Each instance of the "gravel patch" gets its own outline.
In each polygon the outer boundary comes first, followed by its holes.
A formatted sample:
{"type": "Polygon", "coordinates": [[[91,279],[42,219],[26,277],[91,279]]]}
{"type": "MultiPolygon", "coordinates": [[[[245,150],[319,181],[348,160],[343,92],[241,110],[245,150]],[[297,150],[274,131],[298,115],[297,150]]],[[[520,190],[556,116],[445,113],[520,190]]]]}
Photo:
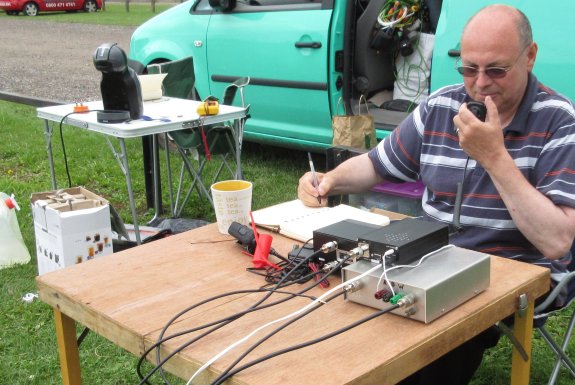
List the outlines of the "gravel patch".
{"type": "Polygon", "coordinates": [[[42,21],[40,15],[34,18],[27,18],[23,16],[3,17],[0,26],[0,35],[3,39],[0,48],[0,91],[38,98],[68,103],[97,100],[101,99],[100,86],[101,73],[95,69],[91,56],[101,44],[111,42],[116,43],[128,54],[130,38],[136,27],[116,26],[108,26],[72,23],[58,23],[42,21]]]}

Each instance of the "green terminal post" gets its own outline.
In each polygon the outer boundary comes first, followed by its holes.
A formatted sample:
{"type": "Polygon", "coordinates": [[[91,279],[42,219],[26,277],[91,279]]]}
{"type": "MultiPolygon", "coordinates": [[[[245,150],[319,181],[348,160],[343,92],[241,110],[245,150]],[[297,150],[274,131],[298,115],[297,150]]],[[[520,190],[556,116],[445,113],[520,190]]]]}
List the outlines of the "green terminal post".
{"type": "Polygon", "coordinates": [[[394,304],[394,305],[405,295],[403,294],[399,293],[395,295],[390,299],[390,303],[394,304]]]}

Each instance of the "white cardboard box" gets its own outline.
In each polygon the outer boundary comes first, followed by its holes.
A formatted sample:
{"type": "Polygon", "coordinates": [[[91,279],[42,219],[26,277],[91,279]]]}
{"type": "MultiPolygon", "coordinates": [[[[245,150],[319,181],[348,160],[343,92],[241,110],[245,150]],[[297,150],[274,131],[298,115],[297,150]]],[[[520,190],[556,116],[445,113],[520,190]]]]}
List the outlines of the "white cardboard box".
{"type": "Polygon", "coordinates": [[[39,275],[68,266],[111,254],[113,250],[109,205],[108,201],[80,186],[68,189],[36,193],[32,193],[31,200],[36,242],[36,251],[39,275]]]}

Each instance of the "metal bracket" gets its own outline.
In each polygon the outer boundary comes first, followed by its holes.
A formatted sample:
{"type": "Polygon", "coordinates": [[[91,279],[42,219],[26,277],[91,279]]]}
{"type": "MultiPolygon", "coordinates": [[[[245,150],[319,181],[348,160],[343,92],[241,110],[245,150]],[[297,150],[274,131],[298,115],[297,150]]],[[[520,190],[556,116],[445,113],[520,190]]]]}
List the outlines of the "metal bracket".
{"type": "Polygon", "coordinates": [[[182,124],[182,128],[185,129],[191,129],[199,127],[202,125],[203,125],[203,120],[197,119],[198,120],[194,120],[183,122],[182,124]]]}
{"type": "Polygon", "coordinates": [[[513,330],[510,328],[504,323],[500,321],[496,323],[496,325],[502,332],[504,334],[507,336],[512,344],[517,350],[525,362],[528,362],[529,358],[529,357],[526,351],[519,341],[517,339],[513,333],[513,330]]]}
{"type": "Polygon", "coordinates": [[[526,311],[528,307],[528,296],[525,294],[520,294],[518,300],[518,309],[517,313],[521,318],[525,316],[526,311]]]}

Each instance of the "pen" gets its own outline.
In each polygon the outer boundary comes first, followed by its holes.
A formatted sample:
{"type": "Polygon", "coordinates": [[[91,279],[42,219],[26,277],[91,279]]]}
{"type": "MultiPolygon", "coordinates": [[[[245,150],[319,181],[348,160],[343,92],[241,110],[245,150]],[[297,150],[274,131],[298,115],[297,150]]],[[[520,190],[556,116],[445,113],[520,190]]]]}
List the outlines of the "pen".
{"type": "MultiPolygon", "coordinates": [[[[315,187],[317,191],[318,186],[318,182],[317,179],[313,162],[312,158],[310,153],[308,151],[308,155],[309,163],[312,175],[314,187],[315,187]]],[[[318,190],[318,195],[317,200],[318,198],[318,203],[321,204],[321,199],[319,195],[319,191],[318,190]]]]}

